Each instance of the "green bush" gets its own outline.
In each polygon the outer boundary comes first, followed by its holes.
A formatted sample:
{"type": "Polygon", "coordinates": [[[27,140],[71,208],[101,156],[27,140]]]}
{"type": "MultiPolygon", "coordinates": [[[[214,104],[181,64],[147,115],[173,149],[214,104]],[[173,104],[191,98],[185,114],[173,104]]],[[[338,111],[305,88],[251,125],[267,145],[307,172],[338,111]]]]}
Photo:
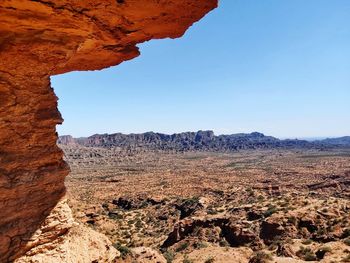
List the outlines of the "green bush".
{"type": "Polygon", "coordinates": [[[222,247],[228,247],[231,245],[224,239],[223,239],[219,241],[219,245],[222,247]]]}
{"type": "Polygon", "coordinates": [[[188,249],[189,243],[187,242],[182,242],[184,243],[180,243],[180,245],[176,248],[176,252],[180,252],[186,249],[187,247],[188,249]]]}
{"type": "Polygon", "coordinates": [[[277,212],[278,210],[276,206],[272,206],[268,208],[264,213],[264,217],[266,218],[277,212]]]}
{"type": "Polygon", "coordinates": [[[292,216],[288,217],[288,223],[289,223],[296,226],[298,222],[298,220],[295,216],[292,216]]]}
{"type": "Polygon", "coordinates": [[[125,259],[131,252],[129,248],[120,244],[119,242],[115,243],[113,245],[120,253],[122,258],[125,259]]]}
{"type": "Polygon", "coordinates": [[[194,248],[199,249],[208,247],[208,245],[204,242],[199,241],[199,242],[194,243],[194,248]]]}
{"type": "Polygon", "coordinates": [[[172,263],[175,257],[175,253],[171,251],[167,251],[163,253],[164,258],[166,259],[167,263],[172,263]]]}

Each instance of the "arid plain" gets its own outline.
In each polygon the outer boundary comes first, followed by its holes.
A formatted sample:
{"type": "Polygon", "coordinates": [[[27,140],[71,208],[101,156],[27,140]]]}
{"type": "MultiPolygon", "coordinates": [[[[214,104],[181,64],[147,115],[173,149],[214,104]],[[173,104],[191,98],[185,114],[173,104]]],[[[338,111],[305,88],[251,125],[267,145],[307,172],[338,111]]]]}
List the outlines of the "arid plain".
{"type": "Polygon", "coordinates": [[[201,152],[197,151],[183,152],[128,150],[118,148],[86,147],[78,145],[60,145],[71,168],[71,172],[66,181],[70,205],[78,221],[106,235],[122,255],[116,262],[251,262],[350,262],[350,148],[322,150],[287,149],[248,150],[233,152],[201,152]]]}

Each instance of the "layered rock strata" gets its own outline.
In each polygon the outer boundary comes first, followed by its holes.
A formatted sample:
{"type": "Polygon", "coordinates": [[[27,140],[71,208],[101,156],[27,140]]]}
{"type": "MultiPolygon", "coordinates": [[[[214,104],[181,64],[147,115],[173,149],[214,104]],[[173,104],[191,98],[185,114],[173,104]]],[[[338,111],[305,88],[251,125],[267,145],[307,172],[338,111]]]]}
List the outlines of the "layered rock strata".
{"type": "Polygon", "coordinates": [[[62,119],[57,109],[57,99],[50,85],[50,76],[76,70],[96,70],[115,65],[140,55],[136,44],[152,39],[180,37],[191,24],[201,18],[218,4],[216,0],[83,0],[30,0],[5,0],[0,2],[0,206],[1,210],[0,225],[0,262],[11,262],[31,249],[53,241],[57,236],[66,235],[70,228],[70,216],[59,215],[67,210],[59,208],[60,213],[53,213],[54,217],[59,218],[55,227],[56,234],[51,235],[45,220],[63,197],[65,193],[64,179],[69,170],[62,158],[62,152],[56,145],[57,137],[55,126],[61,123],[62,119]],[[45,233],[43,240],[37,236],[38,230],[42,238],[43,228],[45,233]],[[37,241],[32,237],[38,237],[37,241]]]}

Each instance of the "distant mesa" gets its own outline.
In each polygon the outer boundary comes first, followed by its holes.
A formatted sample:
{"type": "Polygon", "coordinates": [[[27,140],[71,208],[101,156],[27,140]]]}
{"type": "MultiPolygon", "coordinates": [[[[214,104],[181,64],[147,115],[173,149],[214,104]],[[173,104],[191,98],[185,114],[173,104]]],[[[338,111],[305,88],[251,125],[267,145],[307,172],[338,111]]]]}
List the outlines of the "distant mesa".
{"type": "Polygon", "coordinates": [[[160,133],[149,132],[138,134],[124,134],[120,133],[110,134],[96,134],[89,137],[75,138],[69,135],[60,136],[58,140],[58,144],[63,145],[78,145],[88,147],[97,147],[110,148],[115,147],[136,149],[137,148],[148,150],[181,151],[233,151],[255,149],[304,149],[321,148],[344,147],[350,147],[350,137],[345,137],[315,141],[310,141],[294,139],[285,139],[283,140],[257,132],[247,134],[242,133],[227,135],[220,135],[216,136],[212,130],[207,131],[187,132],[171,134],[172,135],[160,133]]]}

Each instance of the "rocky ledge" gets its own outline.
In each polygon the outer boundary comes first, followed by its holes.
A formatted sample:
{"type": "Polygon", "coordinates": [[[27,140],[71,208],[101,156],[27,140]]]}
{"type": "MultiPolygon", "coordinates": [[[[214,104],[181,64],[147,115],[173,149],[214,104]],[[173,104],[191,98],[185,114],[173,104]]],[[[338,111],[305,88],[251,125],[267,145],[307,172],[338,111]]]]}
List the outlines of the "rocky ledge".
{"type": "MultiPolygon", "coordinates": [[[[57,136],[55,126],[63,121],[57,109],[57,99],[50,85],[50,76],[76,70],[96,70],[115,65],[139,55],[137,44],[152,39],[158,39],[167,37],[174,38],[182,36],[186,29],[218,5],[216,0],[151,0],[147,1],[137,0],[77,0],[73,1],[63,0],[8,0],[0,2],[0,168],[0,206],[2,213],[0,220],[0,262],[10,262],[37,246],[33,238],[57,204],[65,195],[64,179],[70,170],[62,158],[62,151],[56,146],[57,136]]],[[[52,243],[56,235],[48,235],[41,243],[52,243]]],[[[58,221],[60,225],[66,222],[58,221]]]]}

